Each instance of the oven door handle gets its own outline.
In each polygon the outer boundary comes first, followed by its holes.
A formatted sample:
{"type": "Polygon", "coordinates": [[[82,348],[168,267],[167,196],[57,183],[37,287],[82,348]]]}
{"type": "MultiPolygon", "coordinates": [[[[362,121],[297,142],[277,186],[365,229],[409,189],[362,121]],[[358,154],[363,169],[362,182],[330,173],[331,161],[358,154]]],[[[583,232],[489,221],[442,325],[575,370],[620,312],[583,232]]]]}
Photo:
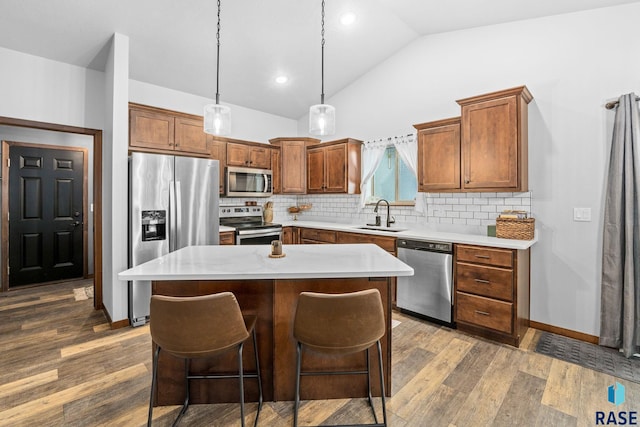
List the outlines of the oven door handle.
{"type": "Polygon", "coordinates": [[[263,237],[271,235],[281,234],[282,230],[281,228],[267,228],[269,229],[249,230],[241,230],[237,232],[239,236],[259,237],[263,237]]]}

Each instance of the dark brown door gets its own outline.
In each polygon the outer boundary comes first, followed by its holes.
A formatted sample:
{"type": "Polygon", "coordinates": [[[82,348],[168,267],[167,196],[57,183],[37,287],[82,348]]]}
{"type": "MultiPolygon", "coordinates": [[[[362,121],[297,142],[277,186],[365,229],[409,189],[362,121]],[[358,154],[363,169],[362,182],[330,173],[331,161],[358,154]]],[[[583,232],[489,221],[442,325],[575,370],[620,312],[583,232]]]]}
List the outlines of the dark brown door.
{"type": "Polygon", "coordinates": [[[9,155],[9,287],[15,286],[83,277],[83,228],[84,215],[83,207],[84,152],[69,150],[22,146],[11,146],[9,155]]]}

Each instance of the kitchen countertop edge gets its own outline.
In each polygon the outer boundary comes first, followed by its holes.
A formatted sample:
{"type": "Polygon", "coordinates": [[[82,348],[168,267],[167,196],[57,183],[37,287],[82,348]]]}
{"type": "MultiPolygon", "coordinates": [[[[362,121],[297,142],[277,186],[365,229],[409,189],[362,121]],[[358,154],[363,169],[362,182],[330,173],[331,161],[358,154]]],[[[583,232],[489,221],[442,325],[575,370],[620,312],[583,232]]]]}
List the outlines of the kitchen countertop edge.
{"type": "Polygon", "coordinates": [[[291,220],[282,222],[282,227],[291,226],[306,228],[312,228],[374,235],[426,241],[433,241],[494,247],[507,249],[526,250],[535,244],[538,240],[538,233],[536,229],[533,240],[525,240],[507,239],[480,235],[446,232],[414,228],[408,227],[406,230],[394,232],[378,230],[359,229],[364,224],[348,224],[314,221],[307,221],[301,220],[293,221],[291,220]]]}

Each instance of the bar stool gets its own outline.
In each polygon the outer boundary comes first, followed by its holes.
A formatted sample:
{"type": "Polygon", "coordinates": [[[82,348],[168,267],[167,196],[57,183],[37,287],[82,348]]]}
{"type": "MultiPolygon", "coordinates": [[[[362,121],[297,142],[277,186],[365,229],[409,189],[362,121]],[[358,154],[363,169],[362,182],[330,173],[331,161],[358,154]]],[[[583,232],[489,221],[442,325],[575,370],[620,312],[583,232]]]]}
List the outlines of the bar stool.
{"type": "Polygon", "coordinates": [[[244,378],[257,378],[259,390],[259,403],[254,425],[257,425],[263,400],[255,327],[256,316],[243,316],[234,294],[229,291],[215,294],[193,297],[175,297],[156,295],[151,296],[150,315],[150,329],[152,340],[158,345],[153,357],[152,383],[148,419],[148,427],[152,422],[153,400],[157,385],[158,359],[161,351],[184,359],[186,390],[184,404],[173,425],[177,424],[188,408],[189,404],[189,383],[193,379],[239,378],[241,419],[243,427],[245,426],[244,405],[244,378]],[[238,356],[238,375],[191,375],[189,371],[190,359],[210,357],[236,349],[238,356]],[[256,372],[245,373],[243,369],[242,356],[244,342],[252,335],[255,356],[256,372]]]}
{"type": "Polygon", "coordinates": [[[372,426],[386,426],[387,422],[381,345],[380,340],[384,335],[386,329],[383,307],[379,291],[375,289],[343,294],[327,294],[308,292],[301,292],[295,314],[293,335],[297,342],[297,350],[294,416],[294,426],[298,426],[298,413],[300,402],[300,376],[357,374],[367,375],[368,401],[374,416],[375,424],[357,424],[372,426]],[[301,372],[302,352],[303,348],[326,355],[346,355],[358,352],[366,351],[366,371],[301,372]],[[377,343],[383,417],[383,423],[379,423],[373,404],[370,380],[369,348],[377,343]]]}

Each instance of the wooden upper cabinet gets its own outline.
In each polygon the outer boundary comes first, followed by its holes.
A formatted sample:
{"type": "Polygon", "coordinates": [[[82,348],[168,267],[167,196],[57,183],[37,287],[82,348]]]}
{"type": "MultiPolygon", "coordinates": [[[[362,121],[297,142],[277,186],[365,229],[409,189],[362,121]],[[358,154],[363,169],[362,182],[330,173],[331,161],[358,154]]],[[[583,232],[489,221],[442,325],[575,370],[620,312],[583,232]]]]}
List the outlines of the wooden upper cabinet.
{"type": "Polygon", "coordinates": [[[461,182],[460,167],[461,163],[460,142],[460,117],[414,125],[417,130],[418,160],[418,191],[423,192],[446,191],[461,190],[461,182]]]}
{"type": "Polygon", "coordinates": [[[314,138],[276,138],[269,140],[272,145],[279,147],[280,151],[280,174],[281,194],[306,194],[306,189],[307,166],[306,163],[306,147],[316,145],[321,141],[314,138]]]}
{"type": "Polygon", "coordinates": [[[488,192],[521,191],[528,191],[528,158],[527,125],[528,103],[533,99],[526,86],[523,86],[456,101],[461,105],[461,117],[413,125],[418,130],[418,192],[465,192],[484,191],[488,192]]]}
{"type": "Polygon", "coordinates": [[[174,150],[174,129],[175,125],[174,116],[163,112],[156,111],[152,111],[145,109],[130,109],[130,145],[136,147],[155,149],[174,150]]]}
{"type": "Polygon", "coordinates": [[[309,193],[323,193],[325,185],[325,151],[323,147],[315,147],[307,149],[306,161],[308,170],[306,191],[309,193]]]}
{"type": "Polygon", "coordinates": [[[221,140],[216,139],[213,135],[208,135],[208,141],[210,153],[211,158],[219,161],[220,174],[219,178],[219,182],[220,194],[224,194],[225,184],[226,149],[226,142],[221,140]]]}
{"type": "Polygon", "coordinates": [[[204,131],[203,118],[194,119],[196,118],[175,117],[175,149],[178,150],[187,152],[207,154],[209,153],[207,145],[207,135],[204,131]]]}
{"type": "Polygon", "coordinates": [[[359,194],[361,177],[361,141],[349,138],[340,140],[328,142],[307,148],[307,193],[338,193],[359,194]]]}
{"type": "Polygon", "coordinates": [[[130,126],[129,127],[129,147],[144,149],[139,151],[159,152],[176,151],[193,154],[208,155],[207,134],[204,133],[202,117],[136,104],[130,104],[129,109],[130,126]]]}
{"type": "Polygon", "coordinates": [[[281,152],[279,146],[271,149],[271,157],[272,179],[272,189],[274,194],[281,194],[281,152]]]}
{"type": "Polygon", "coordinates": [[[533,99],[525,85],[515,88],[456,101],[462,106],[461,139],[462,187],[470,191],[528,191],[528,154],[527,127],[528,103],[533,99]]]}
{"type": "Polygon", "coordinates": [[[261,147],[245,144],[228,142],[227,145],[227,165],[232,166],[237,166],[267,169],[271,169],[271,149],[267,147],[261,147]]]}

